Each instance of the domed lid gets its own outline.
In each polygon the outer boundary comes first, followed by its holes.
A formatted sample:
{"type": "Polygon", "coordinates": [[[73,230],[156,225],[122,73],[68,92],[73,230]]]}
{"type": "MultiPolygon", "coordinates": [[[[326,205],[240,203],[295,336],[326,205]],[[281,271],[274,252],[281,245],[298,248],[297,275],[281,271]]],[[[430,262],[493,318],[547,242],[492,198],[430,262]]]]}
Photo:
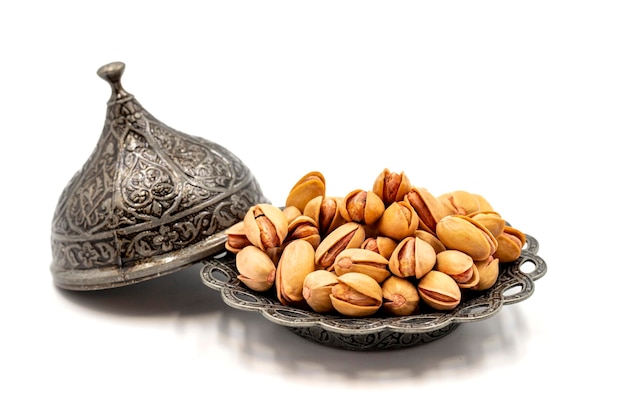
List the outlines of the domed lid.
{"type": "Polygon", "coordinates": [[[175,271],[222,250],[227,239],[222,231],[242,219],[249,206],[266,201],[256,180],[249,170],[235,155],[216,143],[180,132],[161,123],[142,107],[135,98],[121,87],[121,78],[125,65],[119,61],[102,66],[97,74],[110,83],[112,90],[102,134],[91,156],[69,182],[60,196],[52,221],[51,243],[53,260],[51,270],[56,286],[72,290],[92,290],[117,287],[142,281],[175,271]]]}

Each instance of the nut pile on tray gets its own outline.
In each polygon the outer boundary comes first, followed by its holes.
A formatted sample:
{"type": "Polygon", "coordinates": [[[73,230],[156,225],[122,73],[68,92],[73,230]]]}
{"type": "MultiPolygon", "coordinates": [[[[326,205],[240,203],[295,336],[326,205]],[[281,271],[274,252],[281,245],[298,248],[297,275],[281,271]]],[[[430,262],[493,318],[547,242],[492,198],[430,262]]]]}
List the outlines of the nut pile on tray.
{"type": "Polygon", "coordinates": [[[500,263],[512,262],[518,258],[525,243],[525,234],[508,225],[483,196],[466,191],[455,191],[436,196],[424,188],[412,185],[404,172],[398,173],[385,168],[375,179],[371,189],[355,189],[342,196],[326,196],[326,179],[320,172],[309,172],[294,185],[282,207],[266,204],[257,204],[249,209],[243,220],[227,230],[226,250],[236,254],[236,265],[241,282],[251,289],[260,292],[273,291],[282,304],[325,313],[356,317],[375,315],[398,316],[417,314],[422,306],[436,310],[452,310],[458,305],[465,294],[489,289],[497,281],[500,263]]]}

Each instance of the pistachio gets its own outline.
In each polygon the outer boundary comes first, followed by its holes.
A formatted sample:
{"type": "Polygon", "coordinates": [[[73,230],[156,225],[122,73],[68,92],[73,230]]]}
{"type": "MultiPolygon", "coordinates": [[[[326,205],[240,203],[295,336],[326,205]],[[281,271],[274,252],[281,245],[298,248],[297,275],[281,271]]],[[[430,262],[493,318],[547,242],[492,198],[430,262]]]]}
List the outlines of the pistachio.
{"type": "Polygon", "coordinates": [[[493,211],[493,207],[492,206],[486,198],[479,194],[474,193],[473,195],[478,202],[479,206],[480,211],[493,211]]]}
{"type": "Polygon", "coordinates": [[[238,253],[242,249],[247,246],[251,245],[251,243],[247,237],[246,237],[244,225],[243,221],[239,221],[225,230],[224,233],[227,237],[225,248],[229,251],[233,253],[238,253]]]}
{"type": "Polygon", "coordinates": [[[243,284],[253,290],[262,292],[270,289],[275,282],[276,268],[269,256],[265,252],[253,245],[249,245],[241,249],[235,256],[236,266],[239,273],[238,277],[243,284]]]}
{"type": "Polygon", "coordinates": [[[382,304],[382,290],[380,285],[371,277],[365,274],[355,272],[351,272],[337,277],[339,282],[332,287],[332,291],[330,297],[332,305],[338,312],[347,316],[360,317],[372,315],[378,311],[382,304]]]}
{"type": "Polygon", "coordinates": [[[475,262],[476,269],[479,275],[479,281],[475,286],[470,289],[474,290],[481,291],[491,288],[495,283],[499,275],[499,258],[490,257],[484,261],[475,262]]]}
{"type": "Polygon", "coordinates": [[[518,259],[521,254],[521,251],[526,241],[526,235],[519,230],[510,226],[505,226],[502,234],[498,236],[497,240],[498,244],[497,250],[495,251],[494,256],[504,263],[508,262],[512,262],[518,259]]]}
{"type": "Polygon", "coordinates": [[[327,270],[316,270],[306,275],[303,284],[303,289],[302,293],[306,302],[312,310],[318,313],[328,313],[334,310],[330,297],[333,286],[339,282],[335,273],[327,270]]]}
{"type": "Polygon", "coordinates": [[[387,313],[394,316],[406,316],[414,313],[418,310],[419,300],[419,295],[417,289],[413,283],[407,279],[391,276],[381,284],[383,299],[382,309],[387,313]]]}
{"type": "Polygon", "coordinates": [[[476,261],[482,261],[493,255],[497,247],[497,241],[485,226],[467,216],[459,215],[448,215],[439,221],[436,230],[436,234],[439,240],[449,249],[456,249],[469,255],[476,261]]]}
{"type": "Polygon", "coordinates": [[[419,238],[425,241],[431,245],[437,254],[442,251],[447,249],[445,247],[441,242],[435,235],[423,230],[417,229],[414,236],[419,238]]]}
{"type": "Polygon", "coordinates": [[[472,258],[465,253],[454,249],[450,249],[441,252],[437,254],[437,260],[435,269],[441,272],[445,273],[453,278],[461,288],[470,288],[476,285],[479,279],[478,271],[476,271],[476,267],[472,258]]]}
{"type": "Polygon", "coordinates": [[[332,269],[336,256],[345,249],[350,248],[359,248],[365,239],[365,230],[362,224],[354,222],[349,222],[343,224],[332,231],[323,239],[315,251],[315,263],[318,269],[332,269]]]}
{"type": "Polygon", "coordinates": [[[426,188],[413,187],[405,196],[405,200],[411,205],[416,212],[420,220],[418,228],[423,229],[431,233],[435,233],[437,223],[443,217],[448,214],[442,203],[431,193],[426,188]]]}
{"type": "Polygon", "coordinates": [[[418,291],[421,300],[431,307],[437,310],[452,310],[460,303],[461,297],[461,290],[453,278],[443,272],[432,270],[419,280],[418,285],[418,291]]]}
{"type": "Polygon", "coordinates": [[[439,195],[438,199],[442,204],[448,215],[449,214],[467,215],[480,210],[480,204],[478,199],[475,194],[461,190],[451,192],[439,195]]]}
{"type": "Polygon", "coordinates": [[[276,276],[275,281],[277,296],[279,300],[283,305],[298,306],[302,307],[305,304],[303,294],[304,278],[311,272],[315,271],[314,253],[315,251],[311,244],[303,240],[294,240],[285,246],[276,269],[276,276]]]}
{"type": "Polygon", "coordinates": [[[481,211],[483,210],[475,212],[467,216],[478,222],[484,226],[490,231],[493,236],[497,238],[503,231],[506,225],[506,221],[500,216],[500,214],[494,211],[481,211]]]}
{"type": "Polygon", "coordinates": [[[297,207],[293,206],[287,206],[282,209],[282,210],[288,222],[289,223],[295,219],[297,217],[303,214],[297,207]]]}
{"type": "Polygon", "coordinates": [[[394,250],[389,260],[389,268],[392,274],[402,278],[413,277],[420,278],[432,269],[436,262],[436,253],[430,244],[414,236],[409,236],[400,241],[394,250]]]}
{"type": "Polygon", "coordinates": [[[374,224],[381,216],[385,210],[385,206],[381,198],[373,192],[358,189],[350,192],[344,197],[339,207],[341,216],[347,221],[352,221],[368,225],[374,224]]]}
{"type": "Polygon", "coordinates": [[[313,171],[304,175],[291,189],[286,200],[285,206],[295,206],[302,212],[307,203],[312,199],[319,196],[324,196],[326,188],[325,177],[319,172],[313,171]]]}
{"type": "Polygon", "coordinates": [[[396,241],[388,237],[382,236],[378,236],[374,237],[367,237],[361,246],[361,248],[370,250],[380,254],[388,260],[397,245],[396,241]]]}
{"type": "Polygon", "coordinates": [[[396,201],[401,201],[406,193],[410,190],[411,186],[409,179],[404,172],[399,173],[392,172],[386,167],[376,178],[373,185],[372,191],[380,197],[386,206],[387,206],[396,201]]]}
{"type": "Polygon", "coordinates": [[[304,215],[300,215],[291,221],[288,226],[288,233],[284,243],[288,243],[297,239],[302,239],[307,241],[315,248],[317,248],[321,240],[318,228],[316,222],[311,218],[304,215]]]}
{"type": "Polygon", "coordinates": [[[377,225],[378,231],[380,234],[399,241],[414,234],[419,224],[419,218],[417,214],[410,204],[405,201],[392,202],[384,211],[377,225]]]}
{"type": "Polygon", "coordinates": [[[309,201],[303,210],[303,214],[310,217],[316,221],[320,235],[325,238],[328,234],[342,224],[346,223],[346,220],[341,216],[339,208],[343,199],[338,197],[318,196],[309,201]]]}
{"type": "Polygon", "coordinates": [[[333,266],[335,273],[339,276],[343,275],[349,272],[358,272],[363,273],[373,278],[379,283],[383,282],[390,274],[389,270],[387,269],[388,261],[385,257],[375,252],[366,249],[358,248],[348,248],[340,252],[336,257],[333,266]]]}
{"type": "Polygon", "coordinates": [[[266,203],[262,203],[250,207],[246,213],[243,220],[244,224],[244,229],[246,236],[251,243],[263,250],[280,247],[286,237],[288,230],[288,221],[281,209],[266,203]]]}

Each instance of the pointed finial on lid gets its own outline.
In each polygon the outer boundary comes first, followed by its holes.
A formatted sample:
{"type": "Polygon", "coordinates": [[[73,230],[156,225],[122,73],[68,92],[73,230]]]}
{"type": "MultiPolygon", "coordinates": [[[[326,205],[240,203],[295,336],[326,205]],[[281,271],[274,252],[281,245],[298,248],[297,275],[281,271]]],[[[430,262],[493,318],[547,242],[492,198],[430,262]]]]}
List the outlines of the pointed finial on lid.
{"type": "Polygon", "coordinates": [[[111,85],[112,90],[112,94],[111,99],[113,100],[125,97],[131,94],[125,91],[121,84],[121,78],[124,72],[125,68],[125,64],[122,62],[111,62],[111,63],[104,65],[98,69],[97,74],[111,85]]]}

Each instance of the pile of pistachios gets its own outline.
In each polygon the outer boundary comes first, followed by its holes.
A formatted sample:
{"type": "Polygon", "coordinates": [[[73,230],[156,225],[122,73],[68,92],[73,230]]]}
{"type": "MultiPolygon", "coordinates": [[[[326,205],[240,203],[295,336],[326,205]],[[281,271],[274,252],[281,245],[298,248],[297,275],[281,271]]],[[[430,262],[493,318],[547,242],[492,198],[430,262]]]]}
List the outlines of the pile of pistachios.
{"type": "Polygon", "coordinates": [[[478,194],[459,190],[435,196],[425,188],[412,185],[404,172],[397,173],[385,168],[375,179],[371,189],[355,189],[342,196],[326,196],[326,178],[319,172],[306,173],[291,189],[283,206],[261,203],[249,208],[243,220],[227,229],[226,249],[235,254],[238,277],[243,284],[257,292],[274,292],[280,303],[321,313],[338,314],[353,317],[364,317],[374,315],[400,316],[416,314],[425,310],[451,310],[458,306],[465,294],[486,290],[494,285],[498,277],[500,264],[515,261],[520,255],[526,239],[525,234],[509,225],[484,197],[478,194]]]}

